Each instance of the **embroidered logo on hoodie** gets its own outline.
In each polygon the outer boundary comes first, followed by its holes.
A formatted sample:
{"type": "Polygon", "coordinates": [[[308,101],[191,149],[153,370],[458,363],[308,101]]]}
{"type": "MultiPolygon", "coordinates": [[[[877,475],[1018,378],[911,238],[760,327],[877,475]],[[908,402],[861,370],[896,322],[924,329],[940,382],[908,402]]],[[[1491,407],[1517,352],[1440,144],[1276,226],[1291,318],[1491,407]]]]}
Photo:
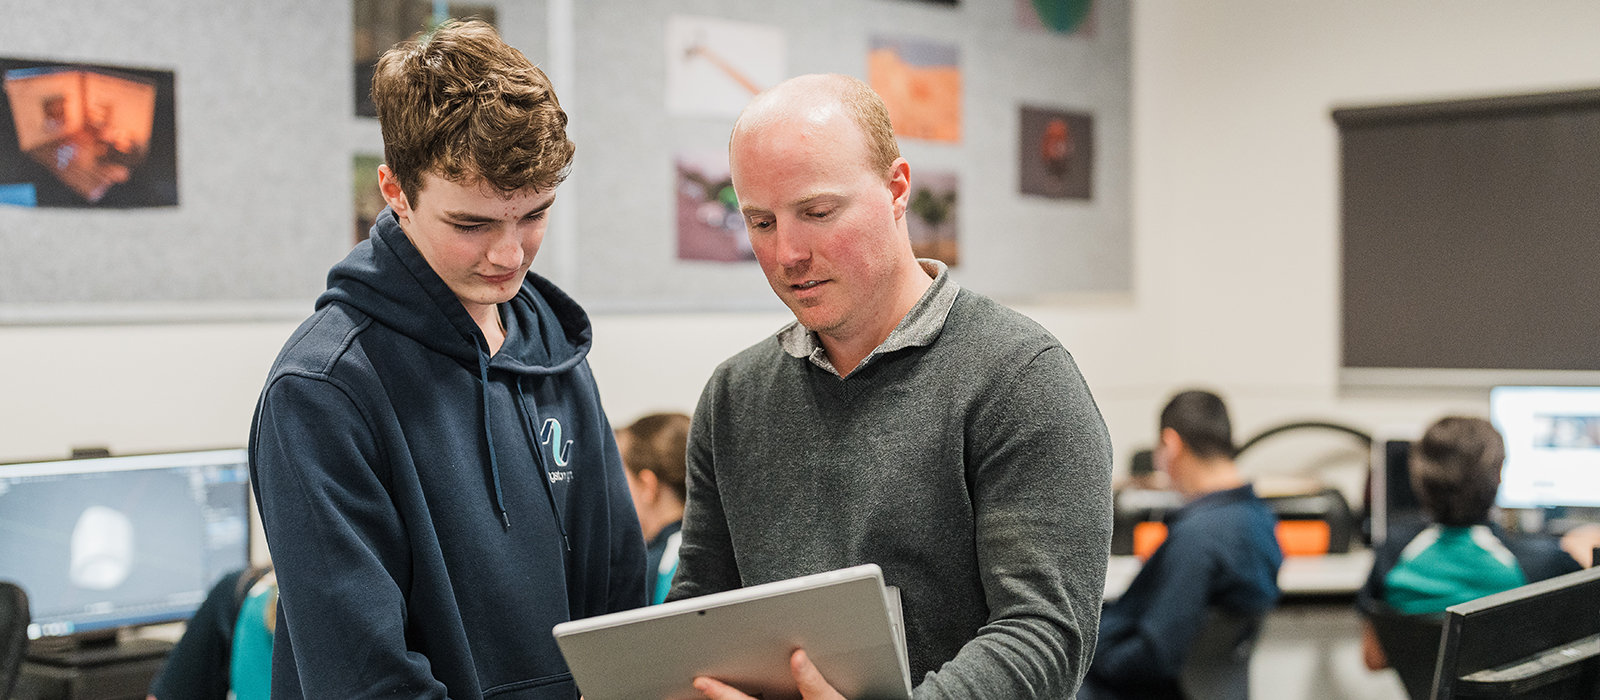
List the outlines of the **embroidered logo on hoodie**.
{"type": "MultiPolygon", "coordinates": [[[[562,427],[559,421],[553,417],[545,420],[539,434],[540,444],[544,446],[549,446],[552,459],[557,466],[564,467],[568,466],[568,461],[573,440],[562,441],[562,427]]],[[[556,473],[551,473],[551,482],[562,480],[556,473]]],[[[565,476],[571,476],[568,471],[565,476]]]]}

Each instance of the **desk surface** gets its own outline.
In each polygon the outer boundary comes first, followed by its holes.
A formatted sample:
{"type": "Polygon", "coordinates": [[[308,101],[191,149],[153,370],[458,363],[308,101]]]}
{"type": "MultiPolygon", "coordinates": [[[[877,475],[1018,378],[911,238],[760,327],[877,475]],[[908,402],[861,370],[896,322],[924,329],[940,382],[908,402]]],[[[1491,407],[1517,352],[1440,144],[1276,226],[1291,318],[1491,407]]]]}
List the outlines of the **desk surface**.
{"type": "MultiPolygon", "coordinates": [[[[1371,569],[1373,558],[1372,550],[1360,549],[1344,554],[1332,554],[1316,556],[1286,557],[1279,572],[1278,583],[1284,594],[1353,594],[1363,585],[1371,569]]],[[[1104,596],[1105,600],[1113,600],[1121,596],[1141,568],[1142,562],[1135,556],[1112,556],[1108,562],[1107,577],[1104,596]]]]}

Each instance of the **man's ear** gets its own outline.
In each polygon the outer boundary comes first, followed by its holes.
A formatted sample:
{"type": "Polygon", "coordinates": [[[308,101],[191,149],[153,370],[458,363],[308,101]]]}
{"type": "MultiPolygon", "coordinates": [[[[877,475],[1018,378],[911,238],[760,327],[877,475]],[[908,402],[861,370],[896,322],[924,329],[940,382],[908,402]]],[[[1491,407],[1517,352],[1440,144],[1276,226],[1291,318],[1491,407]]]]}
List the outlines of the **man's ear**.
{"type": "Polygon", "coordinates": [[[1160,439],[1162,448],[1166,451],[1168,455],[1177,456],[1186,446],[1183,440],[1176,430],[1170,427],[1161,429],[1160,439]]]}
{"type": "Polygon", "coordinates": [[[905,215],[909,205],[911,190],[908,162],[903,157],[897,159],[891,166],[888,186],[894,202],[894,215],[896,220],[902,219],[905,215]]]}
{"type": "Polygon", "coordinates": [[[394,172],[384,163],[378,167],[380,193],[388,205],[394,212],[398,220],[408,224],[411,212],[408,199],[394,172]]]}

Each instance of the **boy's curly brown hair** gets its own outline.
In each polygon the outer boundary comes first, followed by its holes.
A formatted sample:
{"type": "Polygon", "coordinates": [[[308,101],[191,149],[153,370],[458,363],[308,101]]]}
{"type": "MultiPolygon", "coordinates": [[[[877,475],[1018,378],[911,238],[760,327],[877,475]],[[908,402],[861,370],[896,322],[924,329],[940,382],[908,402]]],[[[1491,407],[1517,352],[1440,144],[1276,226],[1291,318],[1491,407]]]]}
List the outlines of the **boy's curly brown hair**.
{"type": "Polygon", "coordinates": [[[490,24],[477,20],[446,22],[430,33],[395,46],[379,59],[371,86],[385,144],[385,158],[411,205],[415,207],[425,173],[432,172],[455,183],[482,182],[507,194],[530,187],[542,192],[557,187],[568,174],[575,148],[565,133],[567,119],[546,75],[516,49],[506,44],[490,24]]]}

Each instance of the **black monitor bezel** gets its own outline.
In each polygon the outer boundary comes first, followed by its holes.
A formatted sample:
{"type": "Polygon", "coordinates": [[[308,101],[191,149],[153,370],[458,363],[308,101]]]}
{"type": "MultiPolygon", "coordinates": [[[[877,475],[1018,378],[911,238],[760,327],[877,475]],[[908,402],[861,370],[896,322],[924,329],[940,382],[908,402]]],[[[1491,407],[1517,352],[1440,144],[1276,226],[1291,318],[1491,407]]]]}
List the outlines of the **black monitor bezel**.
{"type": "MultiPolygon", "coordinates": [[[[1445,700],[1463,696],[1463,677],[1479,671],[1504,667],[1546,652],[1559,649],[1600,633],[1600,568],[1590,568],[1491,595],[1447,608],[1434,677],[1434,699],[1445,700]],[[1494,632],[1484,634],[1489,643],[1471,644],[1478,640],[1476,628],[1489,626],[1494,632]],[[1463,653],[1464,642],[1472,645],[1463,653]]],[[[1574,669],[1549,668],[1541,678],[1522,681],[1518,687],[1522,689],[1537,687],[1570,676],[1574,669]]],[[[1469,690],[1473,696],[1483,695],[1469,690]]]]}

